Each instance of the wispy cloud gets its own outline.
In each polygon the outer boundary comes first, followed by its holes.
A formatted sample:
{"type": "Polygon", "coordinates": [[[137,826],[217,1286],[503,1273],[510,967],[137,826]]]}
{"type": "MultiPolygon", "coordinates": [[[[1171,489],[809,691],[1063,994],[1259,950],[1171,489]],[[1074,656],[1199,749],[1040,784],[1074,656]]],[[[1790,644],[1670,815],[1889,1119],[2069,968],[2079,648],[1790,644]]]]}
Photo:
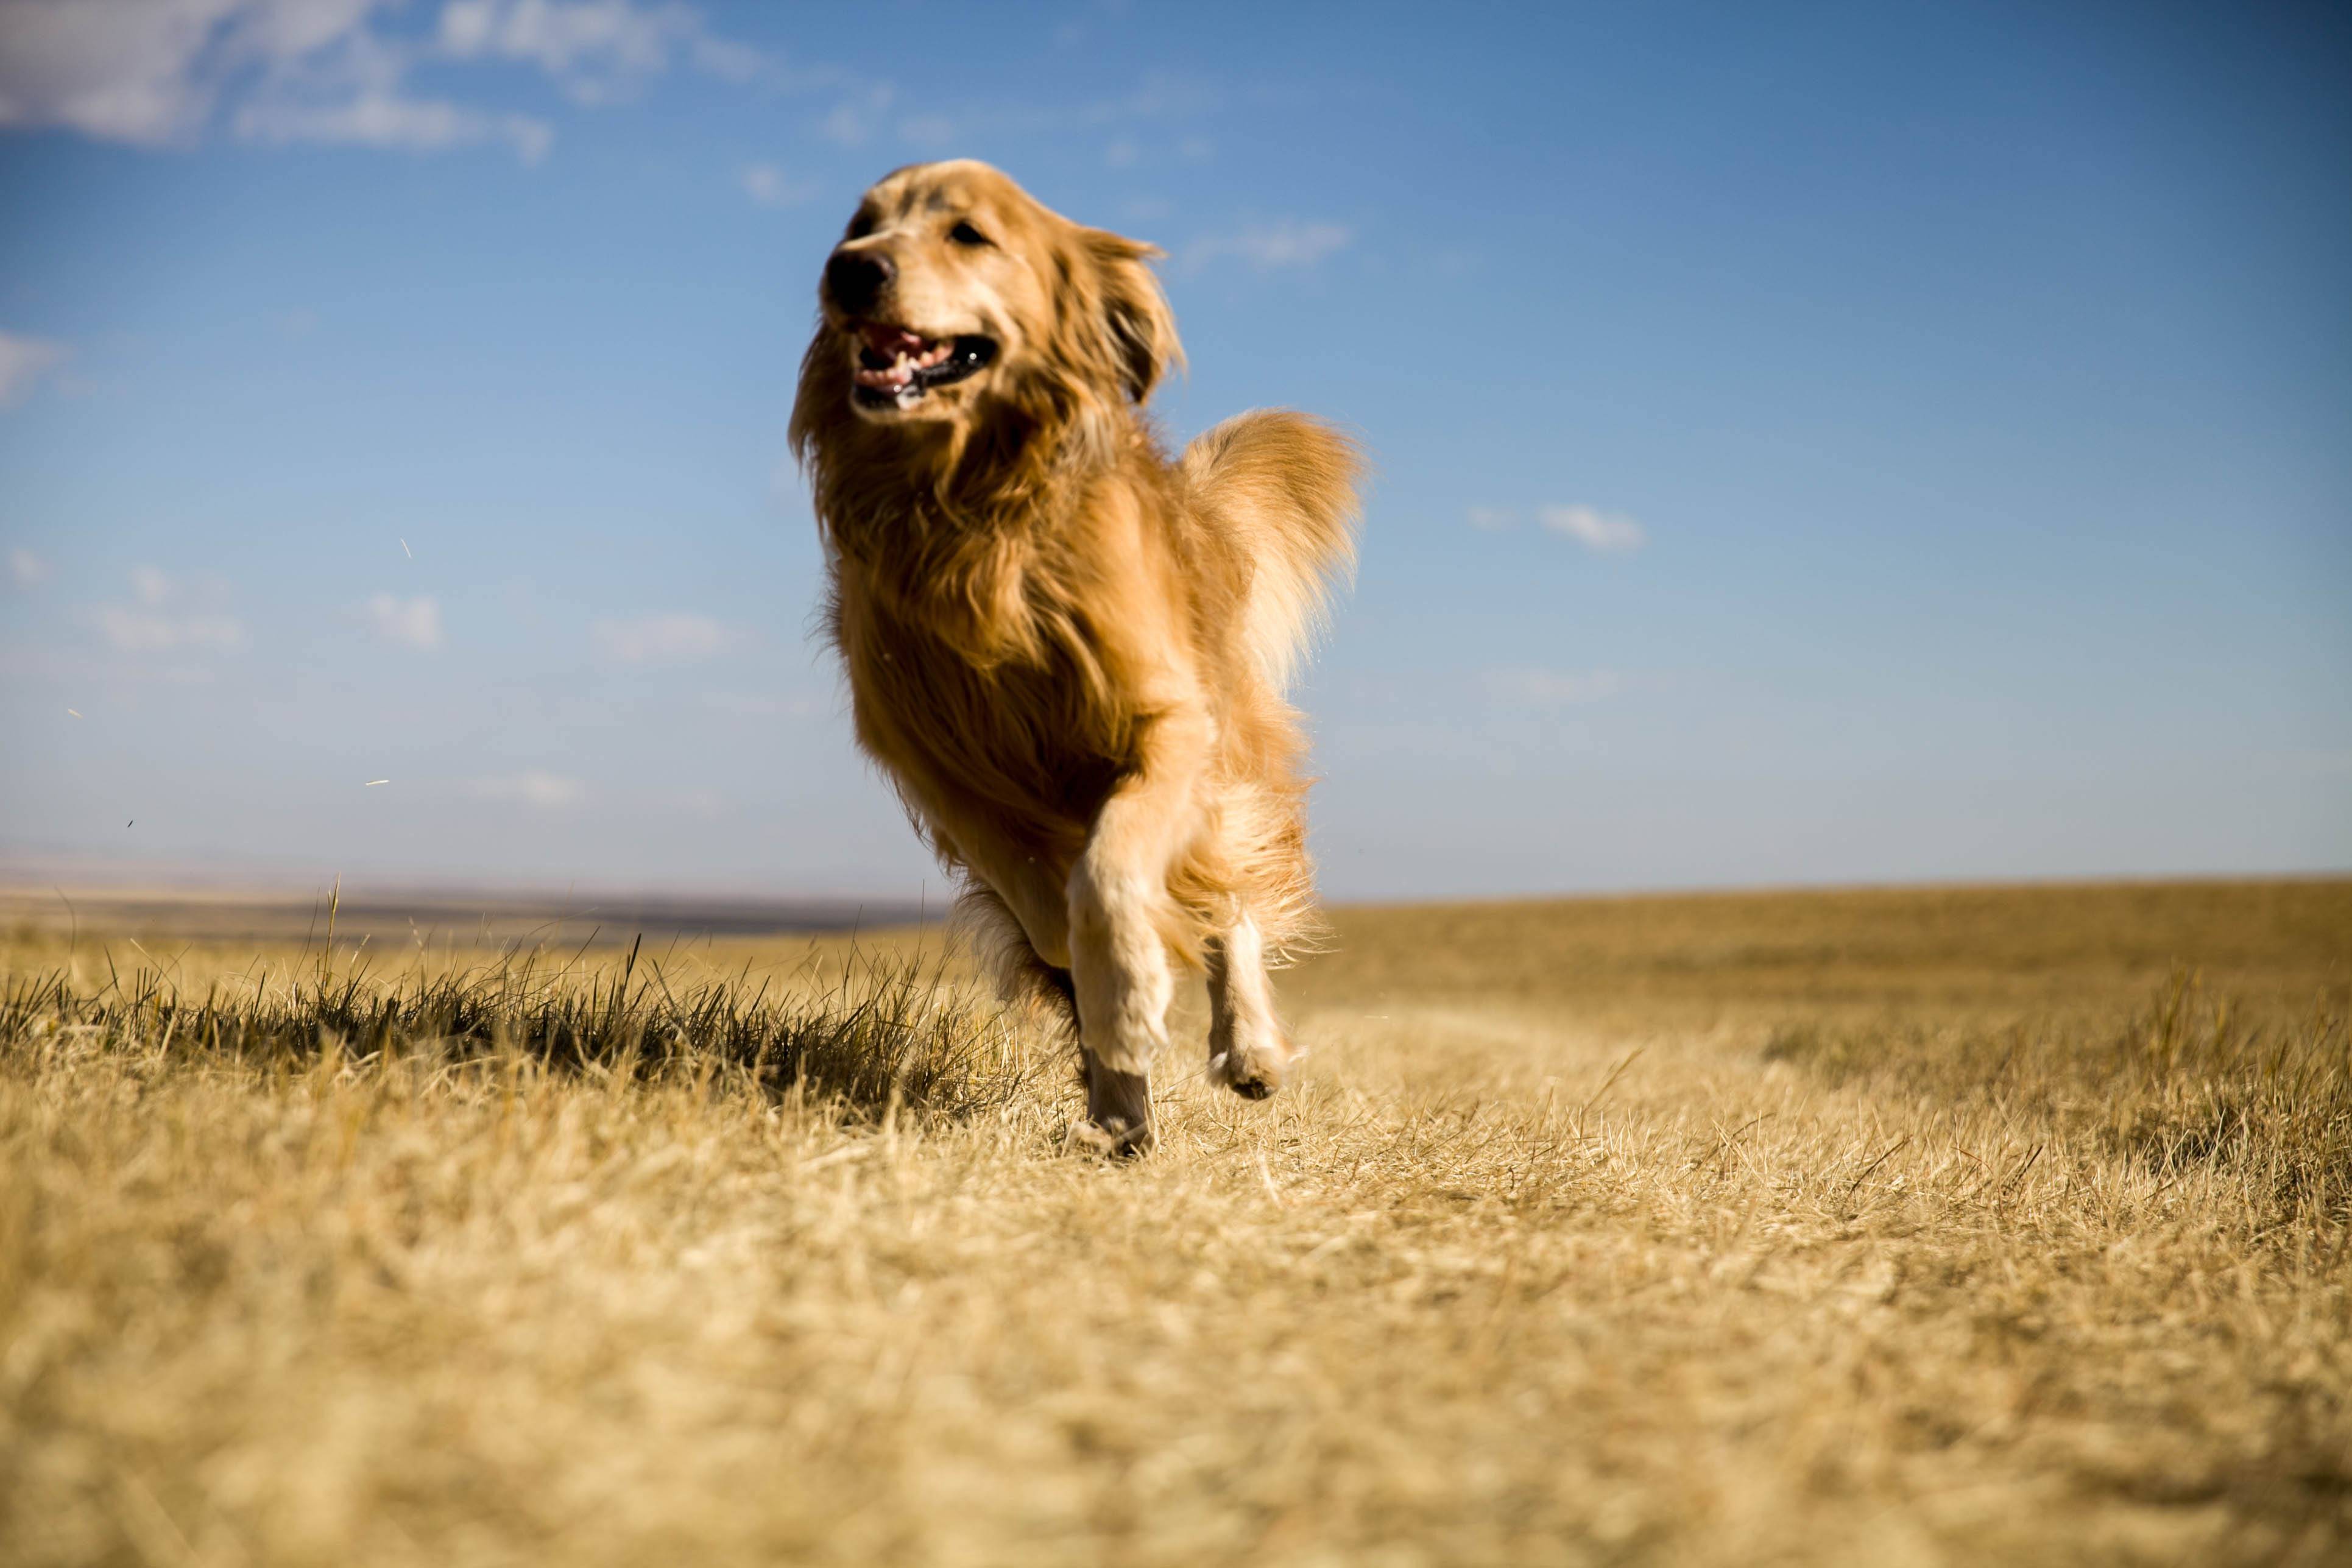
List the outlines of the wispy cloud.
{"type": "Polygon", "coordinates": [[[502,143],[527,163],[546,155],[555,132],[545,121],[413,93],[409,79],[419,65],[524,64],[544,72],[573,103],[587,106],[626,100],[651,79],[680,65],[725,82],[789,89],[837,81],[838,71],[793,68],[760,49],[712,32],[695,7],[671,0],[446,0],[430,34],[418,37],[376,28],[378,16],[399,8],[397,0],[154,0],[146,4],[98,4],[91,0],[14,0],[0,8],[0,124],[68,127],[97,139],[154,146],[199,138],[225,98],[234,99],[226,121],[237,137],[265,144],[307,142],[425,152],[502,143]]]}
{"type": "Polygon", "coordinates": [[[423,595],[404,599],[385,591],[372,595],[360,608],[361,617],[377,636],[388,641],[426,651],[437,649],[444,640],[440,608],[435,596],[423,595]]]}
{"type": "Polygon", "coordinates": [[[111,605],[96,607],[96,625],[110,645],[122,654],[141,654],[178,651],[235,651],[248,640],[242,622],[233,616],[215,611],[173,611],[173,606],[182,596],[178,583],[155,567],[142,564],[130,574],[136,606],[111,605]]]}
{"type": "Polygon", "coordinates": [[[90,5],[82,0],[21,0],[0,8],[0,124],[64,126],[98,139],[157,146],[190,134],[209,110],[221,79],[233,69],[289,58],[360,24],[372,0],[311,5],[306,0],[184,0],[181,3],[136,5],[90,5]]]}
{"type": "Polygon", "coordinates": [[[1585,504],[1543,506],[1538,509],[1537,519],[1544,529],[1570,539],[1595,552],[1606,553],[1631,552],[1646,543],[1647,532],[1640,523],[1625,515],[1602,511],[1585,504]]]}
{"type": "Polygon", "coordinates": [[[478,779],[469,786],[469,793],[478,799],[523,805],[541,809],[560,809],[578,805],[587,797],[584,783],[574,777],[540,770],[528,770],[518,773],[478,779]]]}
{"type": "MultiPolygon", "coordinates": [[[[1594,552],[1603,553],[1626,553],[1638,550],[1647,542],[1647,530],[1633,518],[1580,504],[1551,504],[1536,507],[1532,516],[1541,529],[1571,540],[1594,552]]],[[[1511,508],[1472,506],[1465,509],[1466,521],[1480,531],[1496,531],[1515,528],[1522,520],[1522,513],[1511,508]]]]}
{"type": "Polygon", "coordinates": [[[62,343],[0,331],[0,408],[16,406],[28,397],[39,381],[55,370],[71,352],[62,343]]]}
{"type": "Polygon", "coordinates": [[[524,163],[536,163],[551,150],[555,133],[545,122],[520,114],[492,115],[444,100],[410,99],[391,91],[370,90],[339,102],[306,103],[280,100],[248,104],[236,116],[236,128],[241,137],[262,144],[312,143],[425,153],[491,143],[507,144],[524,163]]]}
{"type": "MultiPolygon", "coordinates": [[[[1117,132],[1132,126],[1139,135],[1112,134],[1105,143],[1114,166],[1121,166],[1181,123],[1214,114],[1223,103],[1223,91],[1210,79],[1163,73],[1148,74],[1130,89],[1087,100],[1049,102],[1030,92],[988,101],[960,102],[950,111],[933,106],[898,120],[895,129],[899,140],[918,148],[939,149],[992,136],[1117,132]]],[[[902,98],[891,82],[851,79],[842,78],[846,91],[818,127],[820,134],[842,146],[859,146],[879,134],[889,109],[902,98]]],[[[1213,154],[1213,146],[1202,136],[1190,133],[1176,142],[1178,156],[1195,163],[1213,154]]]]}
{"type": "Polygon", "coordinates": [[[713,34],[697,11],[681,4],[636,5],[630,0],[449,0],[441,12],[437,39],[443,55],[458,60],[498,59],[535,65],[576,102],[592,106],[625,100],[679,60],[706,74],[738,83],[786,76],[779,64],[756,48],[713,34]]]}
{"type": "Polygon", "coordinates": [[[1487,670],[1481,675],[1480,683],[1489,701],[1509,707],[1551,709],[1593,703],[1619,694],[1625,687],[1622,676],[1609,670],[1563,671],[1537,668],[1514,668],[1487,670]]]}
{"type": "Polygon", "coordinates": [[[1354,237],[1352,229],[1340,224],[1286,219],[1276,223],[1248,226],[1229,232],[1201,237],[1186,247],[1182,258],[1188,268],[1200,268],[1220,260],[1235,258],[1260,271],[1286,268],[1311,268],[1349,245],[1354,237]]]}
{"type": "Polygon", "coordinates": [[[818,193],[819,187],[815,181],[793,179],[782,167],[772,163],[761,163],[746,166],[740,174],[740,186],[754,203],[762,206],[782,208],[798,205],[810,199],[818,193]]]}
{"type": "Polygon", "coordinates": [[[22,547],[12,547],[8,552],[9,577],[16,586],[24,589],[37,587],[47,581],[49,572],[48,564],[32,551],[22,547]]]}
{"type": "Polygon", "coordinates": [[[526,164],[544,158],[555,139],[552,126],[532,116],[488,111],[446,99],[416,96],[409,88],[410,72],[427,49],[385,39],[366,27],[362,13],[341,33],[278,62],[231,120],[240,139],[268,145],[307,142],[426,153],[488,144],[505,144],[526,164]]]}
{"type": "Polygon", "coordinates": [[[247,639],[244,626],[236,617],[221,615],[167,616],[110,605],[98,609],[99,627],[115,650],[129,654],[184,650],[233,651],[243,647],[247,639]]]}
{"type": "MultiPolygon", "coordinates": [[[[513,121],[405,94],[402,85],[418,50],[376,36],[371,23],[386,0],[170,0],[148,5],[91,5],[83,0],[16,0],[0,10],[0,123],[63,126],[97,139],[152,146],[195,139],[232,83],[251,96],[233,121],[238,135],[265,142],[320,139],[373,145],[438,147],[489,139],[498,126],[513,121]]],[[[544,129],[528,141],[543,152],[544,129]]]]}
{"type": "Polygon", "coordinates": [[[883,116],[896,97],[895,89],[887,81],[864,84],[837,102],[818,124],[818,134],[827,141],[845,148],[861,147],[876,134],[883,116]]]}
{"type": "Polygon", "coordinates": [[[591,629],[606,656],[625,664],[677,664],[696,662],[717,655],[728,641],[728,629],[710,616],[677,612],[624,620],[599,620],[591,629]]]}

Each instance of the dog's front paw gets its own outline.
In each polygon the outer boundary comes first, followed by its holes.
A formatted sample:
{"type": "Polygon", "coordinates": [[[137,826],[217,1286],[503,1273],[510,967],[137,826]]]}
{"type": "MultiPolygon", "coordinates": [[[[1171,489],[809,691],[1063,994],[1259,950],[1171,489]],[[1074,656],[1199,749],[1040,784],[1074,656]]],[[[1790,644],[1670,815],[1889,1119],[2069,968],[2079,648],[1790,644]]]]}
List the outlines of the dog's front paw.
{"type": "Polygon", "coordinates": [[[1127,1160],[1139,1158],[1150,1152],[1156,1143],[1156,1134],[1149,1123],[1132,1124],[1113,1117],[1107,1125],[1092,1121],[1074,1121],[1066,1137],[1065,1149],[1069,1153],[1107,1160],[1127,1160]]]}

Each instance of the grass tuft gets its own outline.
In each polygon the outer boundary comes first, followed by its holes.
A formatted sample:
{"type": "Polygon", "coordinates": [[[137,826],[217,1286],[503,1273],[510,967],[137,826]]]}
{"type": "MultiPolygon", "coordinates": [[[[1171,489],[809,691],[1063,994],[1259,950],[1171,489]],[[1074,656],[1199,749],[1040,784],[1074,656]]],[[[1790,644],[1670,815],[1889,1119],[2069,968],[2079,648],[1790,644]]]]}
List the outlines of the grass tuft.
{"type": "Polygon", "coordinates": [[[516,949],[486,964],[436,974],[420,969],[388,983],[375,980],[355,961],[340,973],[324,959],[276,974],[214,981],[200,995],[189,995],[162,972],[143,968],[85,990],[65,968],[10,976],[0,989],[0,1060],[33,1053],[145,1053],[173,1061],[214,1058],[263,1067],[324,1060],[362,1065],[415,1058],[427,1064],[521,1058],[558,1072],[592,1072],[643,1081],[720,1074],[745,1079],[766,1093],[833,1100],[859,1114],[893,1108],[958,1118],[995,1108],[1021,1091],[1032,1074],[1005,1022],[919,956],[852,956],[830,987],[814,988],[742,973],[683,981],[633,948],[616,967],[583,973],[539,949],[516,949]]]}
{"type": "Polygon", "coordinates": [[[2084,1133],[2165,1179],[2198,1165],[2231,1170],[2263,1198],[2262,1226],[2341,1226],[2352,1223],[2352,1033],[2343,1014],[2320,1004],[2302,1021],[2253,1026],[2229,1002],[2208,997],[2197,974],[2183,968],[2121,1027],[2098,1030],[2075,1023],[2018,1024],[2000,1031],[1800,1023],[1774,1030],[1764,1047],[1765,1059],[1802,1067],[1832,1082],[1954,1104],[1976,1103],[2040,1123],[2054,1133],[2084,1133]]]}

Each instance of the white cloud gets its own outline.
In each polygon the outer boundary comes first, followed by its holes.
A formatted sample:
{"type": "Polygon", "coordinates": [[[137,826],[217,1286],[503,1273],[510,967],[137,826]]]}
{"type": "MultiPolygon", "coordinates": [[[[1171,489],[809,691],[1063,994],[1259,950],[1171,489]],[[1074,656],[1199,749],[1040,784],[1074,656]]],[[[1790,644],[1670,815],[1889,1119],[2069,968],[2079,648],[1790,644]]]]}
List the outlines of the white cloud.
{"type": "Polygon", "coordinates": [[[719,622],[706,616],[680,613],[645,616],[628,620],[599,620],[592,628],[596,640],[609,657],[627,664],[674,664],[698,661],[716,655],[728,640],[727,629],[719,622]]]}
{"type": "Polygon", "coordinates": [[[590,105],[615,102],[632,96],[646,79],[668,70],[674,51],[681,51],[699,67],[739,80],[758,71],[758,51],[711,38],[697,13],[678,4],[641,6],[625,0],[449,0],[441,14],[438,39],[443,53],[458,59],[493,58],[533,64],[554,79],[575,102],[590,105]]]}
{"type": "Polygon", "coordinates": [[[28,397],[37,383],[67,358],[70,351],[61,343],[0,331],[0,408],[13,407],[28,397]]]}
{"type": "Polygon", "coordinates": [[[8,552],[9,575],[16,586],[26,589],[37,587],[46,581],[49,573],[47,563],[31,551],[21,547],[14,547],[8,552]]]}
{"type": "Polygon", "coordinates": [[[877,121],[895,97],[895,90],[889,83],[873,83],[838,103],[819,124],[818,134],[837,145],[853,148],[862,146],[875,132],[877,121]]]}
{"type": "Polygon", "coordinates": [[[436,152],[494,142],[509,145],[524,164],[539,163],[552,146],[553,132],[545,122],[522,115],[491,115],[445,100],[410,99],[391,91],[368,91],[341,102],[312,104],[281,101],[248,103],[236,117],[235,129],[243,139],[271,145],[302,142],[354,146],[390,151],[436,152]]]}
{"type": "Polygon", "coordinates": [[[1603,512],[1587,505],[1549,505],[1538,509],[1538,520],[1545,529],[1578,542],[1592,551],[1606,553],[1631,552],[1646,543],[1647,532],[1639,522],[1624,515],[1603,512]]]}
{"type": "Polygon", "coordinates": [[[1141,155],[1139,147],[1133,139],[1122,137],[1111,142],[1105,150],[1104,160],[1107,166],[1117,168],[1131,167],[1139,162],[1141,155]]]}
{"type": "Polygon", "coordinates": [[[870,121],[859,110],[850,104],[840,104],[830,111],[819,123],[819,134],[828,141],[844,147],[856,147],[863,144],[871,133],[870,121]]]}
{"type": "Polygon", "coordinates": [[[796,73],[786,72],[780,64],[754,47],[703,33],[690,41],[689,56],[696,67],[709,76],[735,84],[764,82],[780,87],[816,85],[832,79],[834,73],[824,69],[796,73]]]}
{"type": "Polygon", "coordinates": [[[0,8],[0,124],[65,126],[98,139],[156,146],[186,138],[202,124],[226,77],[257,63],[268,73],[330,47],[359,30],[383,0],[150,0],[146,4],[96,3],[92,0],[14,0],[0,8]]]}
{"type": "Polygon", "coordinates": [[[673,0],[447,0],[429,38],[377,31],[378,14],[400,9],[399,0],[9,0],[0,5],[0,125],[64,126],[95,138],[152,146],[196,139],[226,93],[243,97],[228,121],[237,136],[268,145],[300,142],[422,151],[503,143],[528,163],[545,155],[554,133],[545,121],[410,94],[405,84],[418,64],[521,63],[541,69],[577,104],[623,100],[677,61],[720,80],[786,89],[835,82],[835,71],[791,71],[758,49],[712,34],[694,8],[673,0]]]}
{"type": "MultiPolygon", "coordinates": [[[[1032,97],[959,105],[951,116],[931,109],[902,118],[894,127],[900,140],[919,147],[939,149],[1003,135],[1097,138],[1114,166],[1160,141],[1159,135],[1124,135],[1121,130],[1149,121],[1179,121],[1214,114],[1223,104],[1221,90],[1206,80],[1155,72],[1129,91],[1103,98],[1047,103],[1032,97]]],[[[803,88],[833,87],[841,94],[815,128],[818,135],[845,147],[859,147],[875,139],[885,126],[887,110],[903,100],[893,84],[837,70],[802,70],[792,79],[803,88]]],[[[1214,154],[1213,144],[1195,134],[1180,140],[1175,150],[1184,160],[1200,161],[1214,154]]]]}
{"type": "Polygon", "coordinates": [[[438,38],[446,51],[459,59],[485,55],[530,61],[555,77],[593,67],[639,73],[665,68],[670,44],[680,29],[698,26],[691,15],[674,7],[641,11],[625,0],[449,0],[441,12],[438,38]]]}
{"type": "Polygon", "coordinates": [[[1515,707],[1556,708],[1597,702],[1617,694],[1624,688],[1622,676],[1607,670],[1574,672],[1529,668],[1490,669],[1479,678],[1490,701],[1515,707]]]}
{"type": "Polygon", "coordinates": [[[780,166],[771,163],[755,163],[744,167],[740,177],[740,187],[756,205],[772,207],[786,207],[806,201],[818,193],[816,182],[793,179],[780,166]]]}
{"type": "Polygon", "coordinates": [[[378,592],[361,606],[361,615],[371,628],[383,639],[427,651],[440,647],[444,637],[438,600],[428,595],[404,600],[388,592],[378,592]]]}
{"type": "Polygon", "coordinates": [[[406,89],[406,78],[415,61],[415,49],[355,29],[333,42],[333,47],[306,53],[282,64],[233,118],[233,130],[244,140],[272,145],[305,142],[414,152],[436,152],[483,144],[505,144],[526,164],[541,160],[553,143],[552,127],[525,115],[490,113],[445,100],[414,97],[406,89]]]}
{"type": "Polygon", "coordinates": [[[1515,514],[1507,509],[1478,506],[1467,508],[1467,519],[1473,527],[1488,531],[1501,531],[1511,527],[1517,521],[1515,514]]]}
{"type": "Polygon", "coordinates": [[[1331,223],[1308,223],[1285,219],[1277,223],[1250,226],[1228,234],[1206,236],[1195,240],[1185,251],[1186,264],[1195,268],[1226,258],[1236,258],[1261,271],[1290,267],[1312,267],[1351,242],[1354,233],[1347,226],[1331,223]]]}
{"type": "MultiPolygon", "coordinates": [[[[172,651],[232,651],[246,645],[247,632],[239,619],[220,612],[169,614],[165,606],[184,596],[181,584],[154,566],[142,565],[133,569],[130,577],[137,606],[102,605],[96,609],[96,624],[110,644],[119,652],[135,654],[172,651]]],[[[197,598],[216,601],[226,590],[217,580],[199,578],[197,598]]]]}
{"type": "Polygon", "coordinates": [[[120,606],[101,606],[97,614],[100,630],[117,651],[132,654],[185,649],[192,650],[232,651],[245,645],[246,630],[236,618],[220,614],[172,616],[120,606]]]}
{"type": "Polygon", "coordinates": [[[516,774],[484,778],[473,782],[469,792],[479,799],[520,804],[543,809],[560,809],[579,804],[587,795],[583,783],[576,778],[539,770],[528,770],[516,774]]]}

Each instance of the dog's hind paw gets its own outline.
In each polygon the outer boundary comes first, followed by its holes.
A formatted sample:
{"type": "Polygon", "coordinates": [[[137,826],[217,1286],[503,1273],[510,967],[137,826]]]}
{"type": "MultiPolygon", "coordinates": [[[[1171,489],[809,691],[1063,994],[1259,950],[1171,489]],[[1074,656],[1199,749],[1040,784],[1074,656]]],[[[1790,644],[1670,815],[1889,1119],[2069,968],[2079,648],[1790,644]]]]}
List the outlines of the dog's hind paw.
{"type": "Polygon", "coordinates": [[[1232,1052],[1222,1052],[1210,1058],[1208,1075],[1211,1081],[1223,1084],[1244,1099],[1259,1100],[1268,1098],[1280,1084],[1279,1075],[1266,1071],[1254,1058],[1237,1064],[1232,1052]]]}

